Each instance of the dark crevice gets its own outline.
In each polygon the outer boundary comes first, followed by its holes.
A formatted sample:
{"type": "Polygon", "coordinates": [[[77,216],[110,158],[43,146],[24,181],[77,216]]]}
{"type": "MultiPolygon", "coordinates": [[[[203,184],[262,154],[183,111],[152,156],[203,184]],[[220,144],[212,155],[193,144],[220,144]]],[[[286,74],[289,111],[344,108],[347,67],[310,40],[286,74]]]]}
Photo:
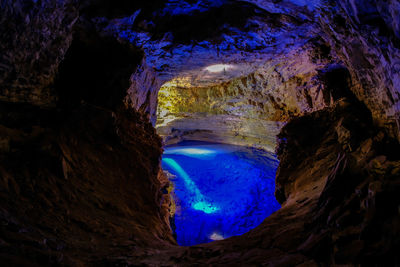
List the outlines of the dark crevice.
{"type": "Polygon", "coordinates": [[[122,99],[126,96],[126,92],[130,85],[129,77],[135,70],[143,56],[142,52],[138,49],[128,44],[123,44],[110,37],[102,37],[94,32],[82,32],[75,37],[60,66],[58,78],[55,85],[59,98],[59,104],[61,108],[78,106],[83,101],[98,106],[113,109],[122,104],[122,99]]]}

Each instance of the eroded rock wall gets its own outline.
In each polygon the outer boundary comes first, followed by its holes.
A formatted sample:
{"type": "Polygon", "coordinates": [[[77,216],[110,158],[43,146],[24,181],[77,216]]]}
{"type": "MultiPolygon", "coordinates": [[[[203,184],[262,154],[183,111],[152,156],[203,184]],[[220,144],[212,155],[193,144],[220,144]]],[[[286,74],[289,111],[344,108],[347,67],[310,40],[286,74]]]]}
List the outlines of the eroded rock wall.
{"type": "Polygon", "coordinates": [[[72,29],[78,18],[78,9],[75,3],[69,0],[57,1],[11,1],[5,0],[0,3],[1,8],[0,29],[0,52],[0,79],[1,85],[0,100],[4,101],[21,102],[26,102],[38,105],[54,105],[55,97],[53,84],[57,73],[58,65],[69,47],[72,40],[72,29]]]}
{"type": "Polygon", "coordinates": [[[330,107],[303,116],[290,121],[283,128],[279,136],[280,142],[278,153],[280,164],[277,176],[277,198],[282,204],[282,208],[270,216],[259,226],[243,235],[216,242],[185,248],[171,248],[151,253],[148,257],[133,254],[125,258],[126,262],[132,264],[139,262],[151,265],[160,262],[167,265],[217,265],[221,264],[246,265],[268,264],[272,266],[332,266],[345,264],[366,266],[375,265],[395,266],[399,260],[397,252],[399,247],[398,212],[399,201],[396,196],[399,190],[399,170],[400,158],[397,152],[399,146],[398,142],[387,134],[385,129],[374,126],[372,115],[368,108],[353,95],[341,99],[330,107]]]}
{"type": "Polygon", "coordinates": [[[14,265],[187,265],[298,265],[309,266],[351,264],[392,266],[398,264],[399,232],[399,146],[396,140],[398,113],[398,1],[252,1],[256,6],[242,2],[208,1],[172,2],[153,5],[148,1],[93,1],[81,2],[79,21],[76,1],[1,1],[1,5],[0,142],[0,255],[3,263],[14,265]],[[283,207],[250,233],[209,244],[186,248],[175,246],[167,221],[169,199],[165,193],[168,182],[160,173],[161,142],[150,122],[154,118],[158,86],[179,76],[193,82],[187,93],[176,86],[178,95],[187,96],[190,101],[180,103],[179,116],[192,116],[183,126],[193,130],[196,118],[207,124],[207,116],[200,116],[203,112],[212,113],[221,137],[238,142],[231,130],[236,128],[239,137],[255,133],[254,138],[245,144],[271,146],[273,141],[264,135],[270,123],[289,121],[281,131],[278,154],[281,162],[277,178],[277,197],[283,207]],[[237,71],[223,75],[209,75],[203,68],[220,62],[238,66],[237,71]],[[257,127],[245,129],[247,120],[257,127]]]}
{"type": "Polygon", "coordinates": [[[340,86],[348,88],[349,78],[344,67],[334,63],[329,54],[329,49],[320,39],[314,39],[301,48],[283,56],[278,57],[270,61],[253,73],[221,84],[204,87],[193,86],[189,81],[185,82],[179,79],[173,80],[162,86],[158,95],[157,130],[167,144],[186,139],[225,142],[263,148],[274,152],[276,145],[276,136],[285,122],[291,118],[300,116],[306,113],[318,110],[331,105],[340,93],[340,86]]]}
{"type": "Polygon", "coordinates": [[[1,40],[0,141],[0,231],[1,263],[7,266],[38,266],[57,265],[80,266],[95,262],[106,266],[109,259],[142,247],[160,248],[175,243],[169,226],[168,195],[162,193],[162,189],[168,187],[168,181],[161,175],[160,158],[162,152],[160,139],[145,114],[123,104],[130,85],[130,76],[135,72],[143,58],[141,50],[133,46],[97,32],[83,13],[77,22],[79,7],[76,2],[58,1],[1,1],[1,40]]]}
{"type": "Polygon", "coordinates": [[[333,4],[330,8],[326,10],[320,18],[320,23],[324,32],[324,37],[347,66],[355,83],[353,91],[357,97],[365,103],[371,111],[376,123],[385,127],[394,136],[399,138],[400,98],[400,64],[399,17],[399,1],[347,1],[343,0],[333,4]]]}
{"type": "Polygon", "coordinates": [[[277,177],[277,196],[288,205],[294,201],[300,203],[306,200],[309,193],[314,190],[313,181],[318,181],[319,173],[327,168],[330,172],[319,179],[325,183],[309,221],[305,223],[305,231],[310,231],[309,237],[300,247],[304,254],[320,261],[326,261],[329,257],[328,264],[396,265],[399,259],[396,251],[399,246],[398,216],[396,208],[400,204],[395,195],[398,190],[400,156],[396,151],[399,146],[398,141],[386,133],[384,128],[374,127],[371,112],[354,97],[339,101],[334,108],[326,109],[292,121],[283,130],[280,135],[281,141],[279,155],[281,162],[277,177]],[[303,155],[303,160],[299,160],[299,154],[303,155]],[[297,127],[302,127],[301,134],[297,127]]]}
{"type": "Polygon", "coordinates": [[[146,115],[154,125],[157,117],[156,112],[157,108],[157,104],[158,92],[161,85],[160,81],[154,69],[147,65],[146,61],[143,59],[137,70],[133,73],[130,79],[131,83],[124,101],[126,106],[129,108],[133,108],[146,115]]]}
{"type": "Polygon", "coordinates": [[[150,123],[146,122],[139,115],[125,111],[113,111],[89,105],[85,105],[67,113],[61,113],[51,110],[13,104],[2,103],[1,128],[2,144],[0,173],[1,173],[1,254],[2,262],[28,266],[32,264],[45,265],[59,264],[78,265],[93,261],[103,261],[134,249],[138,246],[159,247],[167,240],[172,241],[168,224],[164,220],[167,211],[161,207],[161,185],[158,179],[160,148],[161,143],[150,123]],[[130,168],[120,168],[126,165],[130,168]]]}

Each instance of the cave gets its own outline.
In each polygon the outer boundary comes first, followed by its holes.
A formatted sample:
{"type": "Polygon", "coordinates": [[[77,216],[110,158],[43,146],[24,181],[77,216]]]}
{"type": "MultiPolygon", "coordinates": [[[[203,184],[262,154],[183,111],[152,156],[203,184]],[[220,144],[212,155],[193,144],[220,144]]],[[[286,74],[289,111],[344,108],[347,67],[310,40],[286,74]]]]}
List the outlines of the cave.
{"type": "MultiPolygon", "coordinates": [[[[275,141],[281,122],[258,119],[254,114],[262,110],[259,105],[249,106],[250,97],[245,95],[236,88],[237,84],[231,82],[220,82],[237,74],[229,72],[240,72],[239,67],[225,64],[215,64],[198,70],[195,75],[197,80],[201,79],[201,86],[198,86],[196,80],[181,77],[164,83],[158,93],[155,129],[163,139],[164,149],[162,164],[163,169],[170,181],[171,207],[171,225],[179,245],[193,245],[220,240],[245,233],[259,225],[267,217],[279,209],[280,205],[274,197],[275,177],[278,161],[274,152],[275,141]]],[[[245,88],[252,84],[241,84],[244,90],[250,91],[254,88],[245,88]]]]}
{"type": "Polygon", "coordinates": [[[400,244],[400,1],[364,0],[280,0],[164,0],[137,1],[119,0],[3,0],[0,4],[0,264],[4,266],[325,266],[399,266],[400,244]]]}

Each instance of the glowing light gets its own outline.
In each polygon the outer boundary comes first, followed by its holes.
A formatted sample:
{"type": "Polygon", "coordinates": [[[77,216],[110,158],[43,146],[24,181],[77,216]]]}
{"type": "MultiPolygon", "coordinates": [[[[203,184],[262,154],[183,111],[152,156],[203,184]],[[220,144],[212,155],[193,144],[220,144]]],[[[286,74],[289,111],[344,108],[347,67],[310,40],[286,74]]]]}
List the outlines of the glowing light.
{"type": "Polygon", "coordinates": [[[191,77],[179,77],[174,79],[173,79],[163,84],[160,90],[168,90],[169,88],[178,87],[188,88],[192,86],[191,80],[192,81],[191,77]]]}
{"type": "Polygon", "coordinates": [[[209,149],[201,148],[193,148],[189,147],[187,148],[171,148],[164,152],[164,154],[168,154],[183,155],[191,157],[200,158],[208,157],[214,155],[218,153],[218,151],[209,149]]]}
{"type": "Polygon", "coordinates": [[[208,72],[214,73],[223,72],[221,71],[226,71],[230,70],[234,68],[234,66],[225,64],[214,64],[216,65],[212,65],[205,68],[208,72]]]}
{"type": "Polygon", "coordinates": [[[212,240],[216,241],[219,240],[223,240],[224,238],[223,236],[219,234],[214,232],[209,238],[212,240]]]}
{"type": "Polygon", "coordinates": [[[208,214],[216,212],[219,209],[206,202],[198,202],[194,204],[193,207],[195,210],[199,210],[204,212],[208,214]]]}
{"type": "Polygon", "coordinates": [[[218,208],[213,206],[205,201],[205,198],[199,190],[196,185],[190,178],[189,176],[176,161],[170,158],[163,158],[163,162],[165,163],[175,171],[182,178],[184,182],[186,187],[192,196],[195,202],[192,206],[193,209],[197,210],[202,211],[208,214],[216,212],[218,208]]]}
{"type": "Polygon", "coordinates": [[[178,244],[185,246],[220,240],[233,236],[242,234],[257,226],[268,216],[281,207],[274,197],[275,185],[275,173],[278,163],[272,154],[264,151],[230,145],[216,144],[193,141],[185,141],[177,145],[165,148],[162,164],[163,169],[177,176],[170,181],[174,184],[173,197],[177,206],[174,216],[178,244]]]}

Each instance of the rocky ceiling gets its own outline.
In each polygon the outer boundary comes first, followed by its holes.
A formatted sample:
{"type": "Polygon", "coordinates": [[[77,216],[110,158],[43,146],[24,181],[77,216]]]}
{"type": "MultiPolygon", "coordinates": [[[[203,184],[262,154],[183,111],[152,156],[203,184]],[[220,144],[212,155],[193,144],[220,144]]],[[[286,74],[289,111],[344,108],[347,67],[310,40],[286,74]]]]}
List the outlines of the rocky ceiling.
{"type": "MultiPolygon", "coordinates": [[[[143,85],[143,75],[147,75],[148,68],[153,72],[158,86],[151,86],[155,88],[166,82],[183,87],[202,87],[219,84],[240,77],[247,76],[267,64],[271,66],[278,65],[288,60],[287,58],[298,52],[312,39],[319,35],[313,20],[312,8],[291,3],[285,3],[263,6],[259,3],[256,5],[250,2],[221,1],[175,2],[171,1],[162,9],[154,11],[149,15],[138,8],[132,16],[116,19],[94,18],[99,31],[106,32],[143,48],[146,56],[143,65],[145,74],[139,72],[132,78],[135,85],[132,93],[134,105],[139,108],[146,100],[146,96],[141,94],[135,89],[143,85]],[[140,85],[135,84],[135,79],[139,80],[140,85]]],[[[157,98],[157,92],[152,93],[151,98],[157,98]]],[[[153,105],[148,111],[155,110],[153,105]]],[[[157,102],[153,99],[149,102],[157,102]]]]}
{"type": "Polygon", "coordinates": [[[399,227],[400,131],[400,2],[396,0],[319,0],[190,1],[68,0],[5,0],[0,3],[0,259],[5,265],[132,266],[254,265],[287,266],[373,265],[394,266],[399,263],[400,232],[399,227]],[[216,126],[231,143],[239,143],[236,136],[249,138],[243,144],[272,149],[276,144],[280,163],[276,180],[276,197],[283,207],[249,233],[213,243],[191,247],[176,246],[169,224],[170,197],[167,190],[169,182],[160,168],[162,141],[154,130],[159,90],[163,85],[185,101],[175,103],[181,115],[213,111],[218,117],[216,126]],[[190,105],[200,101],[203,105],[190,105]]]}
{"type": "MultiPolygon", "coordinates": [[[[266,66],[279,68],[283,65],[293,65],[293,68],[300,68],[298,62],[293,62],[299,55],[310,54],[309,47],[313,45],[323,51],[315,57],[328,57],[328,61],[311,63],[301,62],[304,74],[309,74],[311,68],[317,70],[326,67],[327,63],[339,63],[349,68],[353,79],[359,81],[366,86],[377,88],[374,92],[357,91],[356,95],[372,109],[377,120],[382,120],[398,128],[399,96],[398,87],[399,73],[398,50],[399,26],[396,0],[385,3],[377,1],[307,1],[286,0],[280,1],[168,1],[163,5],[132,8],[128,14],[121,14],[115,18],[100,17],[92,14],[91,20],[95,23],[97,30],[142,48],[145,54],[145,58],[140,69],[133,75],[130,101],[134,107],[144,109],[151,113],[154,122],[156,100],[159,87],[166,82],[182,87],[204,87],[222,83],[238,77],[246,76],[266,66]],[[369,69],[381,69],[380,74],[369,69]],[[148,76],[154,76],[149,85],[148,76]],[[333,51],[325,51],[330,47],[334,47],[333,51]],[[150,96],[145,93],[151,91],[150,96]]],[[[293,78],[294,74],[288,73],[280,73],[285,81],[293,78]]]]}

